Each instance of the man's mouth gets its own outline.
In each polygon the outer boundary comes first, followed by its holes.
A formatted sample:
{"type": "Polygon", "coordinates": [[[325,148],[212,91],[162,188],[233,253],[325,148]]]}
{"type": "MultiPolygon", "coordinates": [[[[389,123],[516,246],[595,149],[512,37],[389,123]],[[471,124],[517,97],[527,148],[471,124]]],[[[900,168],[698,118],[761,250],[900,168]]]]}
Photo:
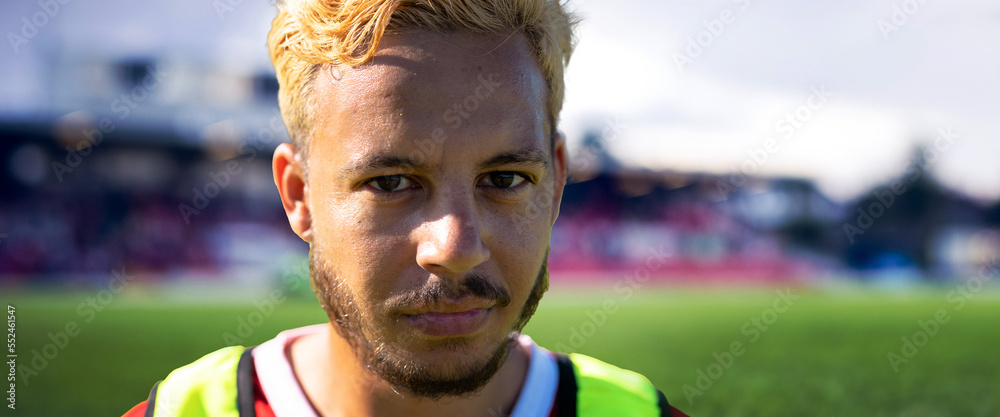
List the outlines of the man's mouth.
{"type": "Polygon", "coordinates": [[[415,328],[425,334],[434,337],[451,337],[468,335],[482,327],[489,315],[494,310],[491,308],[479,308],[448,312],[432,311],[416,314],[404,314],[403,318],[415,328]]]}

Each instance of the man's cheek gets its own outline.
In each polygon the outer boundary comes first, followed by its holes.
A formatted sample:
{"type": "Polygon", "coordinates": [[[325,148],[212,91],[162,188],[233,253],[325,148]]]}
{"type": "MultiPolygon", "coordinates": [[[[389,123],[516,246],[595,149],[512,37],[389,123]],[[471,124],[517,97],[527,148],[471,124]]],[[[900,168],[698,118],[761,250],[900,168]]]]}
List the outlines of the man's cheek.
{"type": "Polygon", "coordinates": [[[516,269],[510,271],[508,274],[507,284],[511,293],[517,297],[516,301],[521,304],[530,297],[531,292],[539,278],[540,266],[540,261],[526,261],[538,257],[535,253],[526,253],[519,256],[515,256],[513,260],[509,261],[509,265],[516,266],[516,269]]]}
{"type": "Polygon", "coordinates": [[[490,235],[497,237],[500,244],[509,247],[517,247],[527,249],[533,254],[540,250],[543,252],[548,243],[551,231],[551,227],[543,216],[534,216],[526,215],[526,211],[516,210],[497,217],[492,224],[493,231],[490,235]]]}
{"type": "Polygon", "coordinates": [[[337,253],[345,253],[344,250],[350,250],[358,245],[359,237],[363,235],[365,228],[371,227],[364,217],[358,216],[357,211],[351,209],[349,205],[339,204],[314,205],[312,211],[312,222],[314,233],[314,240],[333,250],[337,253]]]}

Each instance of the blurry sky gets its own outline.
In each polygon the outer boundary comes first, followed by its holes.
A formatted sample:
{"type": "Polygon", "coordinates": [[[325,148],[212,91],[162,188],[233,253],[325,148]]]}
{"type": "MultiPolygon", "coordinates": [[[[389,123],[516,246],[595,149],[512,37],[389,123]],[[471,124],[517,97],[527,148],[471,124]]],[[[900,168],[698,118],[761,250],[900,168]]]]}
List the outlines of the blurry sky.
{"type": "Polygon", "coordinates": [[[789,138],[759,169],[764,173],[814,177],[825,191],[838,198],[848,198],[900,173],[907,165],[914,142],[931,142],[942,127],[961,136],[930,167],[948,185],[982,198],[1000,198],[1000,2],[980,0],[906,2],[858,0],[822,1],[761,0],[689,1],[611,1],[578,0],[573,3],[585,19],[579,30],[580,44],[569,70],[569,82],[564,127],[569,133],[584,122],[621,118],[620,140],[611,141],[611,148],[623,158],[651,167],[720,171],[734,170],[749,158],[745,150],[761,146],[768,137],[783,138],[774,125],[807,100],[811,87],[822,86],[835,95],[789,138]],[[732,13],[730,22],[693,61],[679,70],[674,54],[687,55],[688,37],[695,38],[727,9],[732,13]],[[906,16],[904,24],[893,26],[894,5],[906,16]],[[879,20],[899,29],[883,35],[879,20]]]}
{"type": "MultiPolygon", "coordinates": [[[[930,166],[946,184],[980,198],[1000,198],[1000,14],[1000,2],[981,0],[924,1],[852,0],[806,2],[786,0],[613,1],[573,0],[570,4],[584,19],[578,30],[579,45],[567,73],[567,98],[561,127],[574,144],[588,128],[611,132],[607,145],[617,157],[637,166],[716,172],[734,171],[751,158],[746,151],[763,146],[768,138],[776,138],[779,148],[755,167],[758,174],[812,177],[832,197],[845,200],[901,173],[909,162],[915,143],[932,144],[940,128],[959,137],[930,166]],[[808,102],[811,93],[821,88],[834,96],[817,109],[787,139],[776,124],[808,102]],[[680,56],[688,59],[681,69],[677,64],[680,56]],[[691,50],[691,41],[703,43],[691,50]]],[[[0,5],[0,26],[7,41],[0,49],[0,114],[19,116],[51,107],[44,92],[51,81],[47,58],[56,55],[92,56],[181,55],[212,65],[252,72],[270,66],[264,43],[274,9],[264,0],[182,0],[166,2],[111,0],[96,2],[70,1],[15,54],[9,34],[22,32],[23,22],[41,9],[36,0],[12,0],[0,5]]]]}

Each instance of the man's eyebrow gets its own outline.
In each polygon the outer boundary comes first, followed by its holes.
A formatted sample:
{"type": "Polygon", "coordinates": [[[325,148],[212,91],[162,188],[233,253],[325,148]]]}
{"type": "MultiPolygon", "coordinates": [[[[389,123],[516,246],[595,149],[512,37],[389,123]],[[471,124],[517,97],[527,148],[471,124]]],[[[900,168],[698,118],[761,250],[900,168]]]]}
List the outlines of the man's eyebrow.
{"type": "Polygon", "coordinates": [[[422,164],[413,159],[409,158],[382,154],[377,154],[365,158],[355,165],[341,169],[340,175],[347,177],[360,173],[368,172],[390,168],[411,171],[426,171],[426,167],[422,164]]]}
{"type": "Polygon", "coordinates": [[[514,151],[504,152],[494,156],[487,160],[479,164],[479,169],[484,170],[496,167],[510,164],[533,165],[540,165],[546,169],[549,165],[549,156],[543,151],[537,148],[532,147],[528,147],[514,151]]]}

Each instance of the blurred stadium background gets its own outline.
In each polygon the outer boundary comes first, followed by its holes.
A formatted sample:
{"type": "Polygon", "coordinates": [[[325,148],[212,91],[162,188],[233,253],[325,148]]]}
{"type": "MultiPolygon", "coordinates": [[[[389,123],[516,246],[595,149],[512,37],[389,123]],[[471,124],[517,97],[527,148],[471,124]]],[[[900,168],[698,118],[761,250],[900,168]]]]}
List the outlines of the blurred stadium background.
{"type": "MultiPolygon", "coordinates": [[[[1000,410],[1000,358],[988,348],[1000,340],[995,324],[1000,310],[996,281],[1000,250],[1000,80],[1000,58],[993,51],[1000,38],[1000,6],[974,1],[951,4],[883,1],[800,5],[785,1],[635,2],[571,1],[582,16],[578,53],[569,67],[567,105],[561,127],[571,144],[571,180],[553,236],[550,263],[553,287],[528,330],[544,346],[578,350],[645,373],[682,409],[693,415],[996,415],[1000,410]],[[608,47],[626,56],[621,63],[606,63],[608,47]],[[733,343],[743,343],[744,353],[725,359],[733,343]]],[[[5,303],[16,307],[18,378],[16,415],[116,415],[138,402],[164,373],[228,343],[257,344],[283,329],[324,320],[308,287],[304,245],[288,228],[270,176],[270,153],[286,136],[276,105],[277,86],[264,44],[274,5],[248,0],[83,3],[46,0],[6,2],[0,22],[9,44],[0,48],[0,285],[5,303]]]]}

